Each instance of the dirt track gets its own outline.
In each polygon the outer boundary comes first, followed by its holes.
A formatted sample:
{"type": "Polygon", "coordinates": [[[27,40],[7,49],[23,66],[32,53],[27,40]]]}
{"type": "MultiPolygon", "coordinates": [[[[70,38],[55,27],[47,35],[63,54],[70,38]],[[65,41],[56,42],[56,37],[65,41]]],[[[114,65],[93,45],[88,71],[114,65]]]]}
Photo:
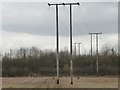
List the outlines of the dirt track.
{"type": "Polygon", "coordinates": [[[15,77],[17,78],[2,78],[2,88],[117,88],[118,86],[118,78],[112,77],[80,77],[79,79],[76,77],[74,77],[74,83],[72,86],[70,83],[70,77],[61,77],[60,79],[60,83],[58,86],[56,83],[56,78],[53,79],[52,77],[21,77],[23,78],[19,77],[15,77]]]}

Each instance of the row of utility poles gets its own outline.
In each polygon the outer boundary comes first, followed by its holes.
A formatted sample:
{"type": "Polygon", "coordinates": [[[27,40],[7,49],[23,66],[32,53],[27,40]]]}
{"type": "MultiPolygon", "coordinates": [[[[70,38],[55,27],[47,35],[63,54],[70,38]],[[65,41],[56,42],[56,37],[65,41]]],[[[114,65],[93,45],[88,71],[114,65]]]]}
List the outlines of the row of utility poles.
{"type": "MultiPolygon", "coordinates": [[[[72,55],[73,57],[72,44],[72,18],[73,20],[72,15],[72,5],[78,5],[81,3],[60,3],[54,4],[48,3],[49,6],[53,6],[52,5],[56,6],[56,55],[57,69],[57,84],[59,84],[59,35],[58,20],[58,6],[62,5],[60,6],[65,5],[63,6],[68,5],[70,6],[70,72],[71,80],[71,84],[73,84],[73,60],[71,59],[73,59],[72,55]]],[[[96,63],[97,69],[96,67],[97,74],[98,76],[98,35],[103,33],[89,33],[91,36],[91,57],[92,55],[92,35],[95,34],[96,36],[96,63]]],[[[79,56],[80,54],[80,45],[81,43],[74,43],[75,47],[74,49],[75,51],[75,55],[76,53],[76,45],[78,44],[79,46],[79,56]]]]}

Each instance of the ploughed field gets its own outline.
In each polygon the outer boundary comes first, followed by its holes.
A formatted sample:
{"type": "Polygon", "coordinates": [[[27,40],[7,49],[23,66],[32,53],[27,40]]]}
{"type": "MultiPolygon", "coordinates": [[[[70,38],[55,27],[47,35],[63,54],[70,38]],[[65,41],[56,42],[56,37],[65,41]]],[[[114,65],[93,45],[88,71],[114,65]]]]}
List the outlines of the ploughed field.
{"type": "Polygon", "coordinates": [[[77,78],[79,77],[74,77],[74,82],[72,86],[70,83],[70,77],[60,77],[60,82],[58,86],[56,83],[56,77],[15,77],[11,78],[5,77],[2,78],[2,88],[118,88],[118,79],[117,77],[113,77],[107,76],[109,77],[105,76],[107,77],[81,77],[77,78]]]}

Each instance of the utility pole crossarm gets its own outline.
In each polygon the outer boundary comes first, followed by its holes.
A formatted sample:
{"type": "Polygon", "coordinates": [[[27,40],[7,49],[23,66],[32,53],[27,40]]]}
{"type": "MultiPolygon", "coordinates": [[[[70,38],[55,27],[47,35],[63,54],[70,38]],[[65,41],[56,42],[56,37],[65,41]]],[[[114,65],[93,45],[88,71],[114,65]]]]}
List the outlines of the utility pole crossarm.
{"type": "Polygon", "coordinates": [[[63,5],[80,5],[80,3],[78,2],[76,3],[63,3],[63,5]]]}
{"type": "Polygon", "coordinates": [[[49,6],[54,5],[80,5],[80,3],[78,2],[76,3],[58,3],[56,4],[52,3],[48,3],[49,6]]]}
{"type": "Polygon", "coordinates": [[[91,34],[102,34],[102,32],[98,33],[88,33],[91,34]]]}
{"type": "Polygon", "coordinates": [[[49,6],[54,5],[65,5],[62,3],[56,4],[48,3],[49,6]]]}

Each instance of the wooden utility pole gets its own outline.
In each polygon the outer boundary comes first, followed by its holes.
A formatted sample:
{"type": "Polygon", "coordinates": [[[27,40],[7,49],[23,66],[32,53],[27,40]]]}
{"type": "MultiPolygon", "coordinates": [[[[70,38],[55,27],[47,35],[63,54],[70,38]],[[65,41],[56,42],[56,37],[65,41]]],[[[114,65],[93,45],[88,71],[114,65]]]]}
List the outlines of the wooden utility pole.
{"type": "Polygon", "coordinates": [[[56,56],[57,68],[57,84],[59,84],[59,37],[58,24],[58,5],[63,5],[61,4],[52,4],[48,3],[49,6],[54,5],[56,5],[56,56]]]}
{"type": "MultiPolygon", "coordinates": [[[[58,46],[58,5],[69,5],[70,7],[70,72],[71,80],[71,84],[73,84],[73,67],[72,54],[72,5],[79,5],[79,3],[66,3],[52,4],[48,3],[49,6],[54,5],[56,5],[56,23],[57,37],[57,48],[58,46]]],[[[57,52],[57,56],[56,54],[57,60],[57,78],[58,76],[57,84],[59,84],[59,72],[58,74],[59,70],[58,65],[59,67],[58,59],[59,55],[58,57],[58,51],[57,52]]],[[[56,49],[58,50],[58,48],[56,49]]]]}
{"type": "MultiPolygon", "coordinates": [[[[97,77],[99,73],[99,67],[98,62],[99,64],[98,58],[99,60],[98,51],[98,35],[101,34],[102,34],[102,32],[100,33],[89,33],[92,37],[92,34],[96,35],[96,67],[97,77]]],[[[91,41],[91,43],[92,43],[92,42],[91,41]]],[[[91,45],[91,47],[92,47],[92,46],[91,45]]],[[[91,51],[92,51],[92,50],[91,49],[91,51]]],[[[91,54],[92,56],[92,53],[91,54]]]]}
{"type": "Polygon", "coordinates": [[[72,53],[72,5],[79,5],[79,3],[62,3],[65,5],[69,5],[70,7],[70,72],[71,80],[71,84],[73,84],[73,66],[72,53]]]}

